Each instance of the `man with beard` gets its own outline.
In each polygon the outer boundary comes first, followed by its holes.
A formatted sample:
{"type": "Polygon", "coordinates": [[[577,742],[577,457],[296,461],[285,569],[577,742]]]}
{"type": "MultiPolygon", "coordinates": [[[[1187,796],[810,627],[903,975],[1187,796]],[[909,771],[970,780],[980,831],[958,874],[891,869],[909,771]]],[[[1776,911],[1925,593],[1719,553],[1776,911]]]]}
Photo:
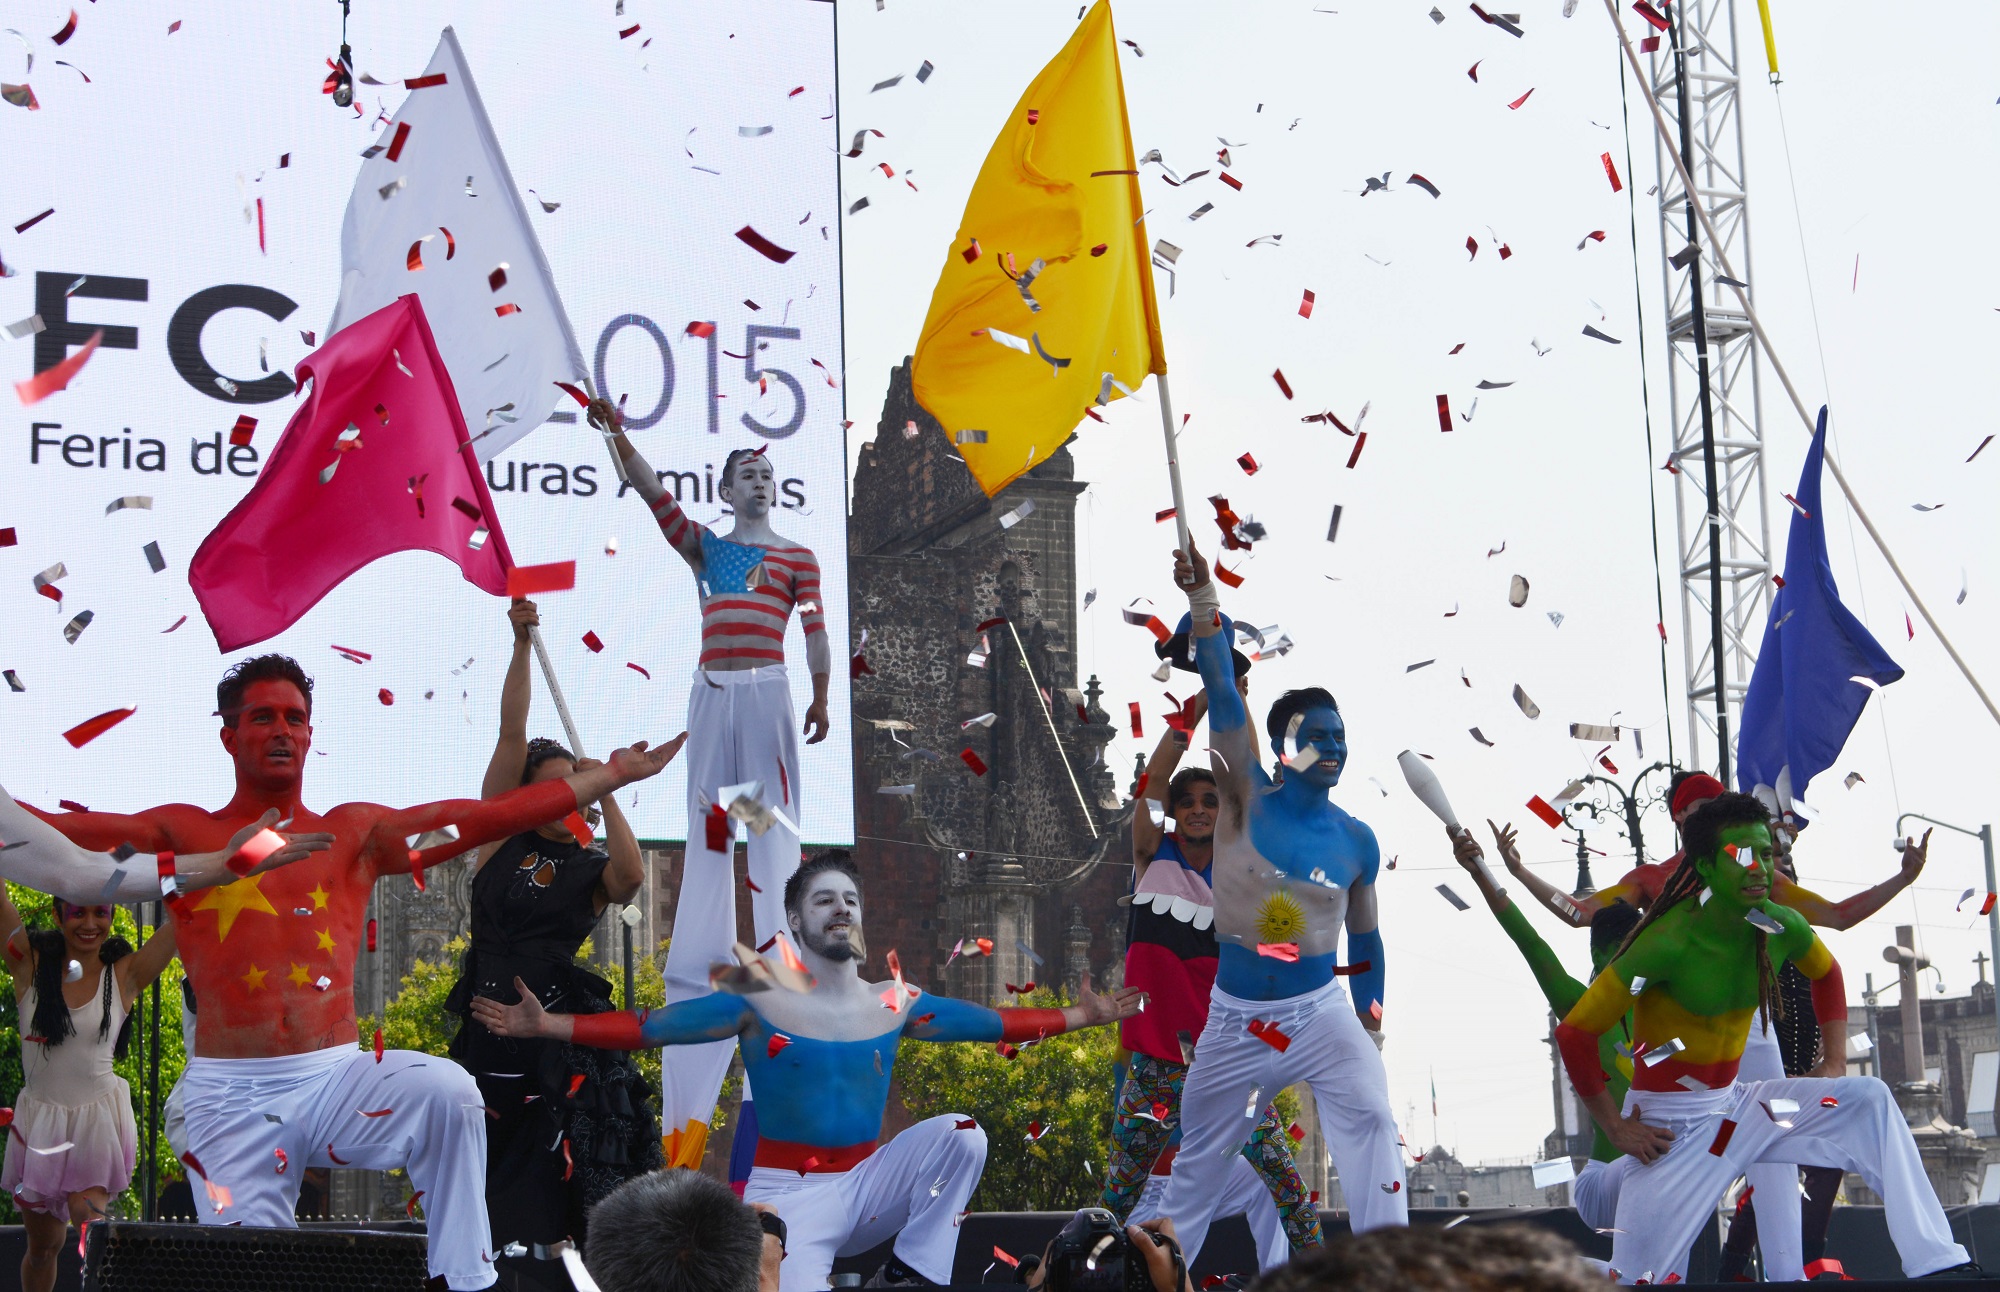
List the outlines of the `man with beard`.
{"type": "Polygon", "coordinates": [[[1342,1180],[1354,1232],[1408,1224],[1402,1150],[1387,1095],[1381,1044],[1384,956],[1374,886],[1381,859],[1373,831],[1329,800],[1347,758],[1346,727],[1332,695],[1319,687],[1290,691],[1273,703],[1265,724],[1284,771],[1276,785],[1264,777],[1232,665],[1229,637],[1204,557],[1176,551],[1175,581],[1187,593],[1196,660],[1204,683],[1219,795],[1212,872],[1219,965],[1206,1022],[1182,1092],[1182,1141],[1163,1205],[1188,1253],[1199,1253],[1230,1166],[1253,1127],[1243,1111],[1298,1080],[1311,1085],[1330,1152],[1342,1180]],[[1343,973],[1355,976],[1352,1003],[1339,981],[1343,973]],[[1336,966],[1343,927],[1349,966],[1336,966]]]}
{"type": "Polygon", "coordinates": [[[717,967],[714,977],[729,988],[646,1013],[548,1014],[529,991],[513,1006],[475,998],[475,1015],[500,1035],[551,1037],[576,1044],[622,1049],[735,1040],[759,1097],[760,1139],[745,1201],[769,1204],[788,1226],[781,1292],[825,1289],[835,1257],[863,1252],[895,1235],[893,1254],[871,1286],[949,1283],[958,1236],[955,1222],[979,1181],[986,1155],[986,1137],[971,1118],[947,1113],[911,1126],[884,1145],[877,1144],[900,1040],[1026,1043],[1073,1029],[1118,1021],[1137,1012],[1141,993],[1131,987],[1098,996],[1084,979],[1078,1004],[1060,1009],[990,1008],[922,992],[905,984],[891,952],[892,983],[863,982],[858,969],[866,954],[858,873],[847,852],[833,850],[804,863],[784,886],[789,933],[804,947],[802,964],[781,938],[778,967],[739,945],[737,968],[717,967]]]}

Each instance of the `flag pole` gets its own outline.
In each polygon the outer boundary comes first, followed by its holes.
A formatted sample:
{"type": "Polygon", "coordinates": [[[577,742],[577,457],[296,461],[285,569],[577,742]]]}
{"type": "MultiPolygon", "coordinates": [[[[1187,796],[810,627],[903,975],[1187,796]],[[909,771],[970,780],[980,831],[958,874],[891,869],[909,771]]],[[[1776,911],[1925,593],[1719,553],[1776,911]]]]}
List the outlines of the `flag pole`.
{"type": "Polygon", "coordinates": [[[562,690],[556,678],[551,661],[538,626],[531,626],[529,632],[537,659],[572,750],[578,758],[584,756],[582,744],[562,690]]]}
{"type": "Polygon", "coordinates": [[[1177,435],[1175,431],[1170,391],[1166,371],[1156,373],[1156,381],[1160,398],[1163,434],[1179,541],[1179,550],[1186,554],[1189,550],[1189,528],[1177,453],[1177,435]]]}

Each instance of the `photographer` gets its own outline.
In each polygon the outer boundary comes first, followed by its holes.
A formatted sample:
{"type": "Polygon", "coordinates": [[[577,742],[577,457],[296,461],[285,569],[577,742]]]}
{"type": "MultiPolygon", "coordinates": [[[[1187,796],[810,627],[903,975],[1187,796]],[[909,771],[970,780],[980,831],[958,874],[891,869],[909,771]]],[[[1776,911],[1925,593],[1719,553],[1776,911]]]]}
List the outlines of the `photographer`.
{"type": "Polygon", "coordinates": [[[1172,1221],[1164,1218],[1120,1228],[1109,1213],[1100,1208],[1081,1209],[1050,1242],[1041,1257],[1025,1256],[1017,1269],[1017,1280],[1033,1292],[1174,1292],[1194,1292],[1172,1221]]]}

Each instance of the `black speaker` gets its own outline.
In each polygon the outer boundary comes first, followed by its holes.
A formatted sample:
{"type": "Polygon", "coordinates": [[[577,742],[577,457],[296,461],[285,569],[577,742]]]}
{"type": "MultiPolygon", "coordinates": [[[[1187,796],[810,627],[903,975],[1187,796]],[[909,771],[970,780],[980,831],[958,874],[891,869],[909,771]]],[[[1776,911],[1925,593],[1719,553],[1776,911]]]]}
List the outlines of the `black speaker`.
{"type": "Polygon", "coordinates": [[[325,1228],[295,1229],[102,1221],[88,1226],[81,1283],[86,1292],[327,1292],[331,1289],[373,1289],[424,1292],[428,1278],[426,1237],[421,1233],[325,1228]]]}

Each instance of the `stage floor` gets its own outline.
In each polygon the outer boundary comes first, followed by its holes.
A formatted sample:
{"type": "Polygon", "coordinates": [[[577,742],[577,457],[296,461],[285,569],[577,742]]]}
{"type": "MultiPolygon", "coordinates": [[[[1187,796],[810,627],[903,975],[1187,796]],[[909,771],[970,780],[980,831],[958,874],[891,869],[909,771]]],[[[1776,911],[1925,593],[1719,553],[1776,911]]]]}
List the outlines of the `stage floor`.
{"type": "MultiPolygon", "coordinates": [[[[993,1260],[996,1246],[1016,1256],[1040,1252],[1071,1213],[976,1213],[965,1218],[952,1286],[1012,1285],[1012,1268],[993,1260]]],[[[1839,1207],[1834,1210],[1827,1254],[1843,1263],[1855,1289],[1906,1286],[1879,1207],[1839,1207]]],[[[1463,1215],[1467,1224],[1526,1223],[1552,1230],[1600,1260],[1610,1255],[1610,1237],[1590,1232],[1569,1208],[1472,1209],[1438,1208],[1412,1211],[1411,1222],[1417,1225],[1444,1225],[1463,1215]]],[[[1983,1266],[2000,1272],[2000,1205],[1947,1208],[1954,1235],[1983,1266]]],[[[1247,1227],[1238,1216],[1214,1225],[1208,1245],[1194,1268],[1197,1285],[1206,1275],[1251,1269],[1255,1258],[1247,1227]]],[[[503,1260],[500,1287],[508,1292],[571,1292],[561,1269],[543,1262],[503,1260]]],[[[1713,1279],[1720,1247],[1719,1224],[1706,1230],[1691,1256],[1688,1287],[1699,1287],[1713,1279]]],[[[10,1282],[25,1250],[25,1232],[18,1226],[0,1226],[0,1282],[10,1282]]],[[[57,1286],[61,1292],[80,1292],[80,1263],[74,1242],[63,1247],[57,1286]]],[[[888,1245],[838,1262],[835,1271],[870,1275],[888,1254],[888,1245]]],[[[1321,1219],[1329,1237],[1347,1232],[1344,1212],[1324,1212],[1321,1219]]],[[[420,1224],[386,1222],[376,1228],[405,1231],[422,1228],[420,1224]]]]}

